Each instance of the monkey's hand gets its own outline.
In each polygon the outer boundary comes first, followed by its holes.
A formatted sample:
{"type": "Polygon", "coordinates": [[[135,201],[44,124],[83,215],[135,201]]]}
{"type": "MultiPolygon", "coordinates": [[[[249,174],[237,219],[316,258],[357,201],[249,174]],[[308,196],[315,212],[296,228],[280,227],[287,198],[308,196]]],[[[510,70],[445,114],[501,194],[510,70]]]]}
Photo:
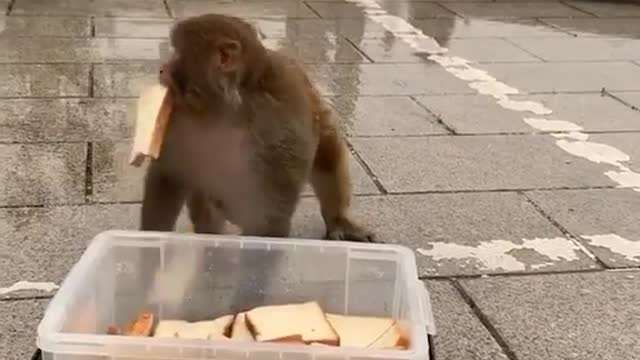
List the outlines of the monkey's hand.
{"type": "Polygon", "coordinates": [[[376,242],[375,234],[362,226],[355,223],[351,220],[347,218],[343,218],[336,221],[332,224],[328,224],[326,238],[332,240],[340,240],[364,242],[376,242]]]}

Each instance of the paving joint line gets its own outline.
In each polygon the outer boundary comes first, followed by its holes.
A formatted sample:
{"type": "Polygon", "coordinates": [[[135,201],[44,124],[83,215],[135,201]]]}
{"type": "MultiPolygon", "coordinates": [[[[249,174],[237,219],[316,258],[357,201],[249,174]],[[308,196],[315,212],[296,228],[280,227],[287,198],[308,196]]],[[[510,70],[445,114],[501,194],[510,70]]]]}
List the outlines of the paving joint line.
{"type": "Polygon", "coordinates": [[[94,76],[95,66],[92,62],[89,67],[88,90],[88,97],[90,98],[94,98],[94,76]]]}
{"type": "Polygon", "coordinates": [[[87,142],[84,140],[76,140],[70,141],[72,140],[68,141],[0,141],[1,146],[2,145],[36,145],[57,144],[84,144],[87,142]]]}
{"type": "Polygon", "coordinates": [[[583,252],[590,258],[596,262],[599,266],[605,269],[609,268],[603,260],[602,260],[596,255],[581,241],[579,237],[575,235],[566,228],[555,219],[530,197],[525,192],[521,192],[521,195],[525,198],[527,202],[533,206],[535,210],[555,227],[567,238],[583,252]]]}
{"type": "Polygon", "coordinates": [[[455,15],[457,19],[467,19],[463,14],[459,13],[448,7],[447,7],[445,3],[434,1],[436,4],[455,15]]]}
{"type": "Polygon", "coordinates": [[[78,14],[68,14],[46,13],[23,13],[25,14],[13,15],[15,17],[35,18],[37,17],[58,18],[62,18],[85,19],[92,15],[100,18],[111,19],[125,19],[132,20],[141,19],[148,20],[169,19],[165,16],[149,15],[133,16],[129,16],[121,14],[119,15],[94,13],[78,14]]]}
{"type": "Polygon", "coordinates": [[[85,162],[85,189],[84,196],[86,202],[89,202],[91,197],[93,194],[93,142],[87,142],[87,150],[85,162]]]}
{"type": "Polygon", "coordinates": [[[368,176],[381,194],[388,194],[388,192],[381,182],[378,177],[355,149],[351,143],[350,143],[348,138],[345,138],[345,143],[348,149],[352,155],[363,169],[368,176]]]}
{"type": "Polygon", "coordinates": [[[10,16],[11,13],[15,4],[16,0],[10,0],[7,5],[7,8],[5,10],[5,14],[6,16],[10,16]]]}
{"type": "Polygon", "coordinates": [[[468,305],[479,320],[489,332],[509,360],[518,360],[518,358],[514,351],[510,348],[507,342],[499,331],[491,322],[489,318],[480,308],[472,297],[457,280],[451,280],[450,282],[457,291],[467,305],[468,305]]]}
{"type": "MultiPolygon", "coordinates": [[[[633,63],[633,58],[612,58],[610,59],[601,60],[596,59],[578,60],[574,59],[564,60],[557,60],[545,61],[545,64],[596,64],[619,63],[633,63]]],[[[518,62],[494,62],[500,64],[524,64],[528,65],[533,64],[539,64],[539,62],[525,61],[518,62]]],[[[592,37],[577,37],[574,39],[595,39],[592,37]]],[[[486,64],[492,64],[485,62],[478,61],[474,62],[481,65],[486,64]]],[[[631,90],[633,91],[638,91],[639,90],[631,90]]]]}
{"type": "Polygon", "coordinates": [[[29,296],[19,297],[21,296],[13,297],[0,297],[0,303],[5,302],[30,301],[28,300],[40,300],[51,299],[55,296],[53,295],[32,295],[34,296],[29,296]]]}
{"type": "Polygon", "coordinates": [[[603,95],[608,97],[634,110],[639,111],[640,111],[640,108],[639,108],[632,104],[625,101],[614,94],[603,88],[602,93],[603,95]]]}
{"type": "Polygon", "coordinates": [[[386,195],[419,195],[442,194],[454,194],[477,193],[495,193],[512,192],[516,193],[521,192],[544,191],[561,191],[590,190],[621,189],[619,190],[626,189],[613,185],[609,186],[589,186],[567,187],[535,188],[499,189],[475,189],[441,190],[410,191],[400,192],[389,191],[386,195]]]}
{"type": "MultiPolygon", "coordinates": [[[[444,134],[442,133],[406,134],[392,134],[370,135],[350,135],[349,138],[358,139],[382,139],[391,138],[395,139],[400,138],[421,138],[444,137],[454,137],[458,138],[467,137],[484,137],[507,136],[535,136],[561,134],[570,134],[570,132],[558,131],[535,131],[533,132],[497,132],[475,133],[461,133],[457,132],[444,134]]],[[[640,128],[636,130],[603,130],[581,131],[581,133],[592,135],[613,134],[636,134],[640,133],[640,128]]],[[[633,105],[624,104],[636,109],[633,105]]],[[[442,124],[441,125],[446,126],[446,124],[442,124]]],[[[454,131],[456,129],[450,128],[454,131]]]]}
{"type": "Polygon", "coordinates": [[[89,17],[90,33],[90,38],[95,38],[96,29],[95,26],[95,16],[93,15],[89,17]]]}
{"type": "MultiPolygon", "coordinates": [[[[533,57],[539,60],[544,63],[548,63],[549,61],[540,56],[512,41],[507,37],[498,37],[507,43],[510,44],[516,48],[533,57]]],[[[518,62],[521,63],[536,63],[534,62],[518,62]]],[[[480,61],[479,64],[483,64],[480,61]]]]}
{"type": "Polygon", "coordinates": [[[450,135],[459,135],[455,128],[453,126],[446,123],[443,118],[434,112],[425,105],[418,101],[414,95],[408,97],[418,106],[426,111],[435,118],[437,123],[443,127],[450,135]]]}
{"type": "Polygon", "coordinates": [[[168,0],[163,0],[163,4],[165,8],[165,10],[167,14],[170,18],[174,18],[174,15],[169,5],[168,0]]]}
{"type": "Polygon", "coordinates": [[[574,38],[578,38],[579,37],[577,33],[574,33],[561,27],[549,22],[545,21],[546,18],[536,18],[535,20],[541,24],[550,28],[566,34],[574,38]]]}
{"type": "MultiPolygon", "coordinates": [[[[615,269],[601,268],[587,268],[583,269],[561,270],[554,271],[554,270],[534,272],[529,272],[525,271],[521,272],[499,272],[480,274],[441,275],[424,275],[419,277],[419,280],[423,281],[430,280],[471,280],[476,279],[497,278],[520,277],[547,276],[556,275],[582,274],[585,273],[594,273],[616,271],[615,269]]],[[[640,267],[636,268],[624,268],[625,270],[632,271],[640,271],[640,267]]]]}
{"type": "MultiPolygon", "coordinates": [[[[500,189],[478,190],[456,190],[434,191],[400,192],[382,192],[378,187],[379,193],[354,193],[355,198],[395,196],[430,195],[442,195],[469,194],[509,193],[520,193],[524,191],[580,191],[603,190],[625,190],[615,186],[602,187],[569,187],[547,188],[517,189],[500,189]]],[[[68,207],[92,205],[132,205],[141,204],[141,200],[126,200],[124,201],[100,201],[88,203],[84,202],[31,204],[13,205],[0,205],[0,209],[16,209],[39,208],[68,207]]],[[[316,195],[311,194],[300,195],[306,198],[311,198],[316,195]]]]}
{"type": "Polygon", "coordinates": [[[348,44],[354,48],[356,52],[360,54],[371,63],[376,63],[373,58],[372,58],[367,54],[360,48],[348,37],[343,37],[348,44]]]}
{"type": "Polygon", "coordinates": [[[596,14],[580,8],[571,4],[566,1],[562,0],[558,0],[559,3],[575,10],[591,16],[596,19],[600,17],[596,14]]]}
{"type": "Polygon", "coordinates": [[[313,13],[320,19],[324,19],[319,12],[315,9],[306,1],[304,1],[303,4],[313,13]]]}
{"type": "Polygon", "coordinates": [[[36,204],[12,205],[0,205],[0,210],[25,209],[48,209],[52,208],[73,207],[93,206],[104,205],[140,205],[142,201],[106,201],[102,202],[87,202],[65,203],[58,203],[36,204]]]}

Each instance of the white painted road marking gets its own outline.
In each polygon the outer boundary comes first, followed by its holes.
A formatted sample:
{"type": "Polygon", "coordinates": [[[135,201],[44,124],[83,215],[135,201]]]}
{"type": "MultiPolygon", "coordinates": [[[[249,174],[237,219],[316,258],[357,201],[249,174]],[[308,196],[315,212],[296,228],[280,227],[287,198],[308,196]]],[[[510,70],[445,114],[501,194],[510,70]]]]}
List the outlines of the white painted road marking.
{"type": "MultiPolygon", "coordinates": [[[[389,14],[374,0],[345,0],[362,8],[369,19],[379,24],[396,37],[404,41],[418,52],[431,54],[428,58],[442,66],[447,72],[464,81],[468,82],[468,86],[481,94],[491,96],[495,99],[498,105],[509,110],[532,113],[536,115],[550,115],[553,111],[542,104],[534,101],[522,101],[510,99],[509,95],[519,94],[519,90],[499,81],[483,70],[471,66],[471,61],[460,57],[445,55],[449,50],[442,47],[432,38],[413,26],[403,18],[389,14]]],[[[626,154],[613,146],[588,141],[590,135],[577,131],[567,129],[580,129],[579,125],[560,119],[552,119],[536,118],[534,122],[529,116],[523,120],[534,129],[544,131],[549,128],[549,123],[543,120],[552,121],[557,125],[561,124],[565,131],[571,131],[570,136],[557,135],[564,137],[555,141],[557,146],[571,154],[593,162],[607,164],[615,168],[603,173],[620,187],[631,188],[640,193],[640,173],[635,172],[623,164],[630,161],[630,157],[626,154]]]]}
{"type": "Polygon", "coordinates": [[[531,269],[540,269],[552,265],[558,261],[578,261],[582,249],[569,239],[561,237],[545,238],[523,239],[520,243],[506,240],[497,240],[483,241],[476,245],[470,246],[444,242],[434,242],[430,244],[433,248],[429,249],[418,248],[417,252],[422,255],[428,256],[435,261],[444,260],[467,260],[479,262],[482,270],[511,272],[512,271],[527,271],[527,266],[531,269]],[[531,263],[525,263],[515,255],[517,250],[529,250],[541,255],[532,257],[531,263]],[[551,261],[541,262],[541,257],[547,258],[551,261]]]}
{"type": "Polygon", "coordinates": [[[603,234],[601,235],[583,235],[580,237],[587,239],[587,240],[591,246],[604,248],[615,254],[619,255],[630,261],[636,261],[640,262],[640,241],[632,241],[615,234],[603,234]]]}
{"type": "MultiPolygon", "coordinates": [[[[420,248],[416,250],[418,254],[430,257],[433,261],[452,260],[466,260],[477,263],[481,270],[510,272],[540,269],[550,266],[559,261],[577,261],[581,252],[589,255],[584,246],[569,239],[561,237],[545,238],[523,239],[519,241],[497,240],[481,241],[477,244],[471,245],[465,245],[443,242],[433,242],[430,249],[420,248]],[[517,250],[526,250],[534,252],[542,256],[532,256],[530,261],[522,261],[522,257],[517,256],[517,250]],[[540,258],[548,258],[550,261],[541,261],[540,258]]],[[[630,261],[640,262],[640,241],[632,241],[615,234],[601,234],[599,235],[581,235],[591,246],[603,248],[630,261]]]]}
{"type": "Polygon", "coordinates": [[[42,291],[46,292],[50,292],[59,288],[59,286],[52,282],[35,282],[23,281],[19,281],[14,284],[8,287],[0,288],[0,295],[5,295],[14,292],[28,290],[42,291]]]}

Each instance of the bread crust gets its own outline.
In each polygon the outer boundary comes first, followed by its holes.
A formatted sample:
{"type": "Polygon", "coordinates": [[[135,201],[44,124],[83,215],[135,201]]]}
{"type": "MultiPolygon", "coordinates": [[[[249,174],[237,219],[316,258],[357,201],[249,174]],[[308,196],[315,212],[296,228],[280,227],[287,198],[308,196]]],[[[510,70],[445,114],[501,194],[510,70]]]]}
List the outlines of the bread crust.
{"type": "Polygon", "coordinates": [[[169,89],[159,84],[155,84],[144,90],[138,99],[134,141],[129,163],[136,167],[141,166],[145,158],[150,157],[154,159],[158,158],[160,153],[173,108],[173,96],[169,89]],[[153,102],[158,100],[158,96],[163,96],[156,108],[145,108],[153,102]],[[148,112],[151,112],[156,115],[150,120],[148,112]]]}

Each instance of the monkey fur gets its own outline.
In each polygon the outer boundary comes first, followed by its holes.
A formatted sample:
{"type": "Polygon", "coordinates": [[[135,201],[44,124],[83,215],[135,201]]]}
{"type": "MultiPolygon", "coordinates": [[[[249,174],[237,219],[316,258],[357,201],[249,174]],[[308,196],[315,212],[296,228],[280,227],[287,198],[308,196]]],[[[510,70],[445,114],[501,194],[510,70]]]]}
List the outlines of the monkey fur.
{"type": "Polygon", "coordinates": [[[141,221],[141,230],[172,231],[181,208],[186,203],[196,233],[221,233],[226,220],[240,226],[243,235],[285,237],[290,234],[291,222],[305,184],[310,182],[319,200],[328,240],[374,241],[374,234],[352,220],[350,215],[351,187],[346,144],[330,109],[301,66],[296,61],[263,46],[254,27],[239,18],[215,14],[208,14],[182,20],[173,27],[170,38],[174,50],[172,56],[161,68],[159,81],[168,87],[174,106],[159,157],[151,162],[146,175],[141,221]]]}

